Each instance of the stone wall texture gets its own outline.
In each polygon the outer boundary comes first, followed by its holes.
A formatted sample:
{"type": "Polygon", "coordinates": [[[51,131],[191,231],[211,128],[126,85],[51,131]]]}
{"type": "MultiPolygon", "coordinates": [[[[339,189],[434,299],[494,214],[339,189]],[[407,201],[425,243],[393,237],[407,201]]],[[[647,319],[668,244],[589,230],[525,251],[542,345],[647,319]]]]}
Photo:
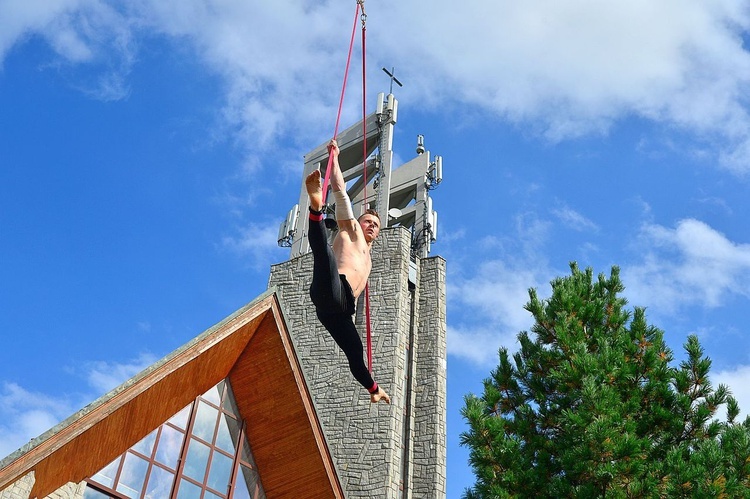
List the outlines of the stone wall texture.
{"type": "Polygon", "coordinates": [[[45,499],[82,499],[86,488],[86,482],[84,481],[77,483],[69,482],[65,485],[46,497],[45,499]]]}
{"type": "Polygon", "coordinates": [[[415,498],[440,498],[446,496],[446,460],[447,450],[446,443],[447,427],[446,418],[447,396],[447,360],[446,284],[446,263],[444,259],[436,257],[421,260],[419,276],[419,310],[416,346],[415,403],[414,460],[413,485],[411,489],[415,498]]]}
{"type": "MultiPolygon", "coordinates": [[[[0,492],[0,499],[29,499],[35,480],[34,471],[27,474],[1,491],[0,492]]],[[[45,499],[83,499],[86,483],[87,482],[83,481],[79,483],[69,482],[52,493],[45,497],[45,499]]]]}
{"type": "Polygon", "coordinates": [[[28,499],[35,481],[34,471],[32,471],[22,477],[15,482],[11,484],[1,491],[0,492],[0,499],[28,499]]]}
{"type": "MultiPolygon", "coordinates": [[[[446,438],[446,334],[445,311],[445,261],[441,258],[430,258],[414,263],[410,262],[410,233],[404,228],[383,229],[373,249],[373,270],[369,279],[372,340],[373,344],[373,377],[391,396],[393,404],[371,404],[367,392],[353,379],[344,356],[325,329],[318,322],[308,291],[312,276],[312,254],[307,254],[272,267],[269,283],[279,294],[287,323],[343,486],[348,498],[445,498],[446,438]],[[413,282],[410,286],[410,266],[413,282]]],[[[364,292],[359,300],[356,322],[365,343],[364,292]]]]}

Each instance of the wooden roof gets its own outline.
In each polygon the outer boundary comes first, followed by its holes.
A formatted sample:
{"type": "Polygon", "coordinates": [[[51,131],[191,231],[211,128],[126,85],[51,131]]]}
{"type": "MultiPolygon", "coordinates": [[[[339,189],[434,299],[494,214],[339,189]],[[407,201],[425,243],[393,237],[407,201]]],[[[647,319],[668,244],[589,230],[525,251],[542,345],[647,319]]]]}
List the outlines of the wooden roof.
{"type": "Polygon", "coordinates": [[[228,377],[241,415],[247,422],[247,434],[266,494],[269,499],[299,496],[303,490],[306,497],[337,498],[344,496],[275,293],[268,292],[196,338],[9,456],[0,463],[0,491],[28,473],[35,470],[35,482],[31,497],[44,497],[68,482],[78,483],[95,473],[144,437],[197,397],[228,377]]]}

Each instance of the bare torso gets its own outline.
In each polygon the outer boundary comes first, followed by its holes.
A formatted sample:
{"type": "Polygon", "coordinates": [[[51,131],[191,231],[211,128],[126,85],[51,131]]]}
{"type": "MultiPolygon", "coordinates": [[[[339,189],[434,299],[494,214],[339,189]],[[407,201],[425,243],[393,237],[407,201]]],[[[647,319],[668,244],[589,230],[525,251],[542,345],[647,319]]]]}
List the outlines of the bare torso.
{"type": "Polygon", "coordinates": [[[366,242],[358,223],[352,224],[352,230],[341,230],[334,240],[333,245],[333,249],[336,259],[339,273],[345,275],[350,286],[351,286],[355,299],[361,294],[365,287],[372,267],[370,252],[370,245],[366,242]]]}

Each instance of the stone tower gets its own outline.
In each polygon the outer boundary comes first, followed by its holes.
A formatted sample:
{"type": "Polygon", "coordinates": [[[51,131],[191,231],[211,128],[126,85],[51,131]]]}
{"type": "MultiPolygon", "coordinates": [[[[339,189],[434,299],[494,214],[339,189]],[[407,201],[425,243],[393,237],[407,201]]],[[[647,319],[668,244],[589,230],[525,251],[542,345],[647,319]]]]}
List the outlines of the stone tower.
{"type": "MultiPolygon", "coordinates": [[[[308,294],[313,264],[306,237],[308,199],[303,187],[299,204],[292,209],[280,230],[279,243],[292,248],[291,260],[271,267],[270,285],[279,295],[287,323],[344,490],[349,498],[445,498],[446,491],[446,267],[444,258],[428,256],[430,242],[435,240],[436,217],[428,191],[441,181],[441,159],[431,162],[419,136],[416,158],[397,169],[391,169],[391,134],[396,121],[397,101],[390,95],[386,98],[379,96],[378,111],[360,122],[339,135],[340,162],[356,215],[362,211],[365,204],[377,207],[385,227],[373,248],[373,269],[369,279],[373,359],[373,377],[392,396],[392,404],[371,404],[366,392],[351,376],[345,357],[318,321],[308,294]],[[361,161],[364,140],[370,158],[361,161]],[[366,168],[370,186],[365,189],[362,174],[366,168]],[[364,200],[364,190],[373,193],[364,200]]],[[[327,153],[324,143],[305,157],[304,177],[315,167],[324,170],[327,153]]],[[[365,343],[364,292],[357,306],[356,322],[365,343]]]]}

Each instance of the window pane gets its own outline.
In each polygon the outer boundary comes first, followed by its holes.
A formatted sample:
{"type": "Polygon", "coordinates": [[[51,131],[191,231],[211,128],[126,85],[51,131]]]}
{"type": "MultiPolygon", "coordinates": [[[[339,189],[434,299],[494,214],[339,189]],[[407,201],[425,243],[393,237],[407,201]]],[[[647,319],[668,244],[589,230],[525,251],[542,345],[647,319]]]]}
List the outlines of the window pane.
{"type": "Polygon", "coordinates": [[[217,385],[212,388],[202,395],[203,398],[209,401],[217,406],[220,406],[220,397],[221,395],[220,390],[221,386],[217,385]]]}
{"type": "Polygon", "coordinates": [[[240,478],[236,483],[232,495],[232,499],[253,499],[252,495],[248,490],[248,485],[240,478]]]}
{"type": "Polygon", "coordinates": [[[157,466],[153,466],[149,477],[145,497],[147,499],[161,499],[169,497],[174,479],[174,474],[157,466]]]}
{"type": "Polygon", "coordinates": [[[216,495],[210,491],[206,490],[204,495],[204,499],[223,499],[225,496],[216,495]]]}
{"type": "Polygon", "coordinates": [[[177,492],[177,499],[200,499],[201,492],[201,488],[191,483],[184,479],[182,479],[180,483],[179,488],[177,492]]]}
{"type": "Polygon", "coordinates": [[[242,462],[254,468],[256,467],[252,453],[249,443],[245,437],[241,444],[241,462],[242,462]]]}
{"type": "Polygon", "coordinates": [[[187,454],[183,474],[203,484],[210,451],[209,447],[201,443],[194,439],[191,439],[187,454]]]}
{"type": "Polygon", "coordinates": [[[227,491],[231,476],[233,460],[232,459],[217,452],[214,452],[211,459],[210,469],[207,484],[211,488],[222,493],[226,493],[227,491]]]}
{"type": "Polygon", "coordinates": [[[237,441],[240,430],[240,426],[237,420],[226,415],[222,414],[220,417],[219,426],[215,445],[219,448],[227,452],[234,454],[235,450],[235,442],[237,441]]]}
{"type": "Polygon", "coordinates": [[[111,496],[109,495],[87,486],[85,490],[84,489],[84,494],[83,499],[111,499],[111,496]]]}
{"type": "Polygon", "coordinates": [[[255,492],[259,481],[257,472],[253,469],[247,466],[241,465],[239,475],[236,481],[234,496],[236,498],[255,498],[255,492]]]}
{"type": "Polygon", "coordinates": [[[153,450],[154,443],[156,439],[157,429],[152,432],[139,442],[131,448],[132,449],[150,458],[152,454],[153,450]]]}
{"type": "Polygon", "coordinates": [[[138,498],[143,487],[148,466],[148,462],[140,458],[133,454],[128,452],[126,456],[118,482],[116,490],[132,498],[138,498]]]}
{"type": "Polygon", "coordinates": [[[226,383],[226,395],[223,400],[222,406],[225,411],[236,416],[239,416],[239,411],[235,403],[234,396],[229,383],[226,383]]]}
{"type": "Polygon", "coordinates": [[[186,429],[191,407],[192,407],[192,403],[191,403],[176,414],[171,418],[167,421],[184,430],[186,429]]]}
{"type": "Polygon", "coordinates": [[[114,481],[122,456],[118,456],[116,459],[109,464],[103,469],[95,474],[91,479],[107,487],[112,488],[114,483],[114,481]]]}
{"type": "Polygon", "coordinates": [[[164,424],[159,439],[155,459],[159,462],[167,466],[172,470],[176,469],[184,437],[184,434],[164,424]]]}
{"type": "Polygon", "coordinates": [[[213,443],[213,437],[216,426],[218,414],[218,410],[210,406],[203,402],[199,402],[196,416],[192,431],[192,434],[210,443],[213,443]]]}

